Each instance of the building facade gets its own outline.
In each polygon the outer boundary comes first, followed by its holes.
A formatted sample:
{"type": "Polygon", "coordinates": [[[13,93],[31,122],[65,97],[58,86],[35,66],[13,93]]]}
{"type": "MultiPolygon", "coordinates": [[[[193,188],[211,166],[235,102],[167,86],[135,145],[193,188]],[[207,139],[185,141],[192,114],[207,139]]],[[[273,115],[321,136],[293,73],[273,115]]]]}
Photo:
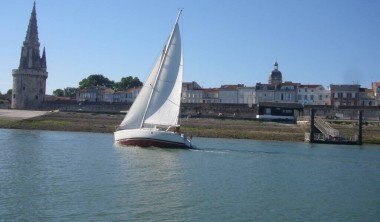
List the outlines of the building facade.
{"type": "Polygon", "coordinates": [[[219,89],[217,88],[211,88],[207,89],[203,89],[203,94],[202,103],[220,103],[219,94],[219,89]]]}
{"type": "Polygon", "coordinates": [[[380,105],[380,82],[373,82],[372,84],[372,88],[374,95],[375,101],[375,105],[380,105]]]}
{"type": "Polygon", "coordinates": [[[276,85],[275,84],[274,97],[274,102],[283,103],[295,103],[297,100],[297,91],[298,87],[300,84],[298,83],[286,82],[276,85]]]}
{"type": "Polygon", "coordinates": [[[247,104],[250,106],[251,106],[256,103],[256,92],[255,87],[239,87],[238,89],[237,87],[238,100],[238,104],[247,104]]]}
{"type": "Polygon", "coordinates": [[[360,105],[359,98],[359,93],[360,85],[354,84],[356,85],[336,85],[332,84],[330,85],[330,89],[331,97],[330,95],[331,102],[330,104],[335,107],[344,106],[356,106],[360,105]]]}
{"type": "Polygon", "coordinates": [[[304,105],[330,105],[331,101],[330,100],[330,91],[326,89],[321,85],[301,85],[298,87],[298,91],[297,100],[298,102],[304,105]]]}
{"type": "Polygon", "coordinates": [[[359,105],[362,106],[375,106],[376,104],[376,103],[374,95],[374,91],[372,89],[364,88],[360,88],[359,91],[359,105]]]}
{"type": "Polygon", "coordinates": [[[239,84],[237,85],[222,85],[219,90],[219,97],[220,103],[231,104],[237,104],[238,102],[238,88],[243,87],[245,86],[243,84],[239,84]]]}
{"type": "Polygon", "coordinates": [[[203,101],[203,91],[201,87],[197,82],[193,81],[194,82],[184,82],[182,85],[181,102],[184,103],[202,103],[203,101]]]}
{"type": "Polygon", "coordinates": [[[256,100],[255,98],[256,104],[262,102],[274,102],[275,88],[275,86],[271,84],[265,84],[257,83],[255,87],[256,93],[255,92],[256,100]]]}
{"type": "Polygon", "coordinates": [[[77,93],[76,100],[80,102],[85,102],[83,101],[92,102],[112,102],[114,90],[103,86],[91,86],[87,88],[82,90],[81,90],[77,93]]]}
{"type": "Polygon", "coordinates": [[[21,54],[19,68],[12,70],[13,81],[12,98],[11,108],[16,109],[37,109],[41,108],[45,99],[46,87],[46,80],[48,77],[45,48],[44,49],[41,58],[40,53],[40,45],[38,35],[38,31],[36,11],[35,3],[34,3],[30,19],[26,36],[21,50],[21,54]]]}

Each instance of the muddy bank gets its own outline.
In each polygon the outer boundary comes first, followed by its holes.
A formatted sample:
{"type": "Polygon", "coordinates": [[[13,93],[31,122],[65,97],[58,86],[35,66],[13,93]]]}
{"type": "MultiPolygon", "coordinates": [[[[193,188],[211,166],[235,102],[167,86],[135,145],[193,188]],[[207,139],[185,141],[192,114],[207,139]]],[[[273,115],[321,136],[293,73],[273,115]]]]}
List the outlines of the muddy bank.
{"type": "MultiPolygon", "coordinates": [[[[250,139],[261,140],[294,141],[304,141],[304,134],[308,127],[301,127],[294,124],[290,124],[270,122],[266,122],[254,120],[218,119],[200,119],[194,118],[186,119],[181,119],[181,130],[188,135],[199,137],[224,138],[250,139]]],[[[74,131],[108,133],[113,133],[124,117],[125,114],[100,113],[64,112],[52,112],[45,115],[27,119],[17,120],[6,118],[0,118],[0,128],[22,129],[41,130],[74,131]]],[[[375,125],[368,124],[363,126],[364,135],[363,140],[364,143],[380,144],[380,128],[375,125]]],[[[350,125],[346,126],[342,124],[338,128],[350,130],[354,130],[356,128],[350,125]]]]}

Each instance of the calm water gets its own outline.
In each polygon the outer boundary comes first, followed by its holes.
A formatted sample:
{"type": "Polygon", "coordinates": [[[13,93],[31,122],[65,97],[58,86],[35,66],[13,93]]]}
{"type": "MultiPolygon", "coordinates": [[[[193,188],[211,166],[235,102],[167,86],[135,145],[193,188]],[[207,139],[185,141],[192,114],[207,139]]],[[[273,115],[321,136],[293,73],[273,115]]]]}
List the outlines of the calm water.
{"type": "Polygon", "coordinates": [[[194,138],[194,142],[201,150],[181,150],[147,149],[128,147],[121,148],[113,145],[113,134],[104,134],[38,131],[8,130],[0,129],[0,221],[191,221],[380,221],[380,146],[352,146],[312,145],[303,143],[269,142],[241,140],[194,138]]]}

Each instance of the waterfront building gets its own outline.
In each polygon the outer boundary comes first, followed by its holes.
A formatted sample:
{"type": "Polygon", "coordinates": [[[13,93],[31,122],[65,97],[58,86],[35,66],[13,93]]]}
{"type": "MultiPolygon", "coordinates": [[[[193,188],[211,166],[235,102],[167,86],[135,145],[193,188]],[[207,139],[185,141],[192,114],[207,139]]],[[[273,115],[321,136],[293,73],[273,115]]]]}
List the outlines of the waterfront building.
{"type": "Polygon", "coordinates": [[[182,85],[181,102],[184,103],[202,103],[203,101],[203,92],[202,88],[197,82],[193,81],[194,82],[183,82],[182,85]]]}
{"type": "Polygon", "coordinates": [[[376,104],[375,100],[374,93],[373,89],[364,88],[360,88],[359,91],[359,101],[360,99],[359,105],[364,106],[374,106],[376,104]]]}
{"type": "Polygon", "coordinates": [[[219,90],[219,99],[220,103],[229,104],[237,104],[238,102],[238,88],[240,87],[244,87],[244,84],[239,84],[235,85],[222,85],[219,90]]]}
{"type": "Polygon", "coordinates": [[[300,103],[304,105],[330,105],[331,101],[330,100],[330,90],[324,88],[322,85],[315,84],[313,85],[300,85],[298,88],[298,92],[297,99],[298,103],[300,103]]]}
{"type": "Polygon", "coordinates": [[[119,91],[115,92],[112,94],[109,95],[112,96],[112,101],[115,102],[121,103],[122,102],[126,102],[128,98],[128,94],[126,90],[122,91],[119,91]]]}
{"type": "Polygon", "coordinates": [[[360,85],[356,84],[352,85],[337,85],[331,84],[330,87],[330,91],[331,95],[330,97],[331,101],[330,104],[335,107],[344,106],[356,106],[360,105],[359,98],[359,91],[360,85]]]}
{"type": "Polygon", "coordinates": [[[297,89],[300,83],[294,83],[290,81],[282,82],[282,73],[278,69],[278,64],[276,61],[274,65],[274,70],[269,74],[268,84],[257,83],[255,87],[256,92],[255,95],[256,98],[255,101],[256,104],[264,102],[290,103],[295,103],[297,100],[297,89]]]}
{"type": "Polygon", "coordinates": [[[132,103],[134,102],[141,90],[143,86],[138,86],[140,87],[135,87],[127,89],[126,92],[127,93],[125,102],[132,103]]]}
{"type": "Polygon", "coordinates": [[[256,93],[256,98],[255,100],[256,104],[262,102],[274,102],[275,88],[275,86],[271,84],[267,84],[257,83],[255,87],[256,93]]]}
{"type": "Polygon", "coordinates": [[[87,101],[90,102],[112,102],[113,100],[112,96],[109,95],[113,95],[114,91],[113,89],[102,86],[90,86],[90,87],[80,90],[79,91],[76,96],[76,100],[79,102],[87,101]]]}
{"type": "Polygon", "coordinates": [[[220,103],[219,96],[219,89],[217,88],[208,88],[203,90],[203,103],[220,103]]]}
{"type": "Polygon", "coordinates": [[[274,92],[274,102],[283,103],[295,103],[297,100],[297,89],[300,84],[301,83],[283,82],[285,83],[280,83],[277,85],[275,85],[274,92]]]}
{"type": "Polygon", "coordinates": [[[38,32],[36,9],[36,4],[34,3],[25,39],[21,52],[19,68],[12,70],[13,81],[12,98],[11,108],[16,109],[37,109],[41,108],[45,99],[46,87],[46,80],[48,77],[45,47],[41,58],[40,53],[40,46],[38,32]]]}
{"type": "Polygon", "coordinates": [[[238,104],[247,104],[251,107],[252,105],[256,103],[256,92],[255,87],[239,87],[237,88],[238,100],[238,104]]]}
{"type": "Polygon", "coordinates": [[[380,82],[373,82],[372,84],[372,88],[374,95],[375,101],[375,105],[380,105],[380,82]]]}

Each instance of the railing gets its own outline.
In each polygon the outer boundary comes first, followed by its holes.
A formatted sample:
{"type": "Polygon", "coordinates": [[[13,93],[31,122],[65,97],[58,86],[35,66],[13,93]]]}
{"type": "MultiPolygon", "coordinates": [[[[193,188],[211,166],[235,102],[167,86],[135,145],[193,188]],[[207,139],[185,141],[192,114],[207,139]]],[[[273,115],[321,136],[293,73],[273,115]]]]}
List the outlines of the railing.
{"type": "Polygon", "coordinates": [[[334,137],[339,137],[339,131],[333,128],[325,121],[321,118],[319,117],[315,117],[315,126],[327,137],[331,136],[334,137]]]}

